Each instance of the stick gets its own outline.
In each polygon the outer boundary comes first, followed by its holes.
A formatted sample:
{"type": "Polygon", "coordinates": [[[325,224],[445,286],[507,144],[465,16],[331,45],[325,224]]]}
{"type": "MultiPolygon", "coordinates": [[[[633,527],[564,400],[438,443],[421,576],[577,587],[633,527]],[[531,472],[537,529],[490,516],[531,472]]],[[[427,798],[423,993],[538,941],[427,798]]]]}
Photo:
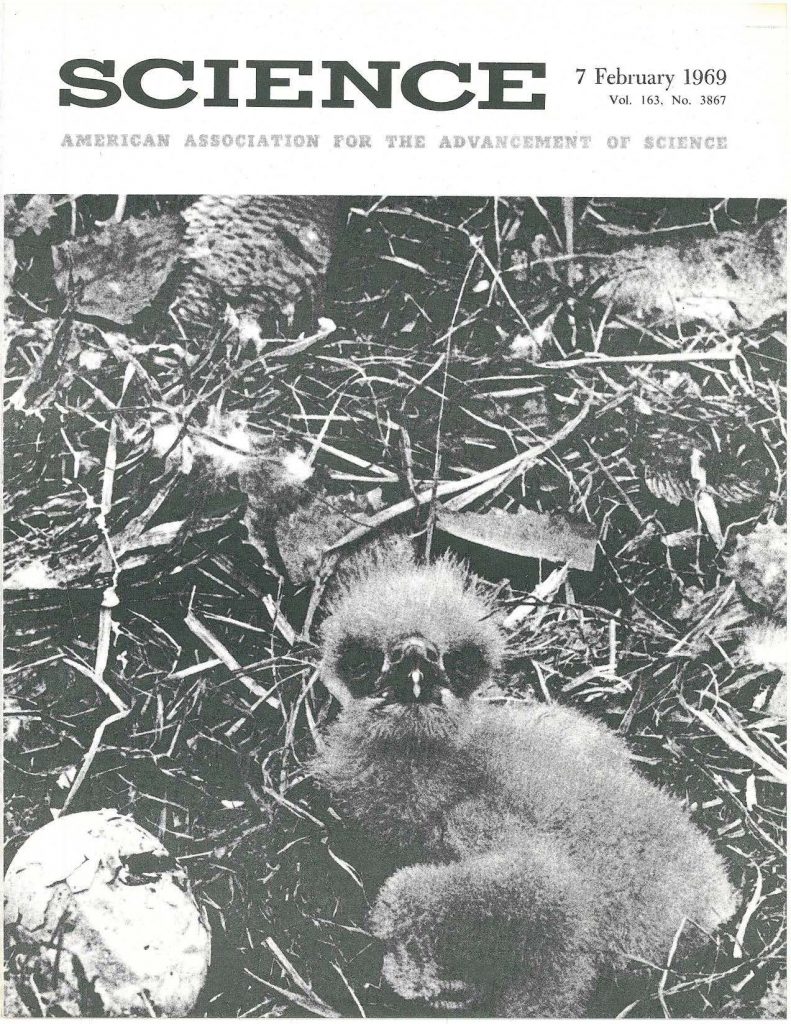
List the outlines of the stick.
{"type": "Polygon", "coordinates": [[[208,647],[210,651],[226,665],[247,688],[254,696],[262,698],[269,706],[280,709],[281,703],[271,695],[270,691],[264,688],[248,675],[243,673],[241,664],[234,657],[221,641],[190,611],[185,618],[185,624],[190,631],[208,647]]]}
{"type": "MultiPolygon", "coordinates": [[[[445,482],[437,486],[436,494],[438,498],[470,491],[485,484],[489,485],[476,492],[476,497],[497,487],[508,474],[526,471],[540,456],[570,435],[589,413],[592,404],[589,400],[578,414],[550,438],[530,448],[526,451],[499,465],[461,480],[445,482]]],[[[360,539],[376,528],[415,508],[430,502],[435,491],[432,486],[419,491],[416,497],[405,499],[369,517],[365,523],[355,528],[328,548],[327,552],[337,552],[360,539]]],[[[455,503],[447,503],[450,509],[456,508],[455,503]]]]}
{"type": "Polygon", "coordinates": [[[582,366],[592,366],[614,364],[689,363],[719,361],[731,362],[738,356],[738,344],[731,341],[715,346],[707,352],[688,351],[679,353],[661,353],[642,355],[606,356],[586,356],[570,359],[548,361],[530,364],[536,369],[564,370],[582,366]]]}
{"type": "Polygon", "coordinates": [[[743,738],[737,737],[724,725],[719,722],[708,712],[704,710],[699,710],[683,702],[688,710],[711,731],[716,735],[732,750],[751,760],[770,774],[776,782],[787,785],[787,769],[761,750],[746,734],[743,738]]]}
{"type": "MultiPolygon", "coordinates": [[[[112,632],[112,610],[119,602],[115,589],[120,571],[106,523],[107,516],[111,510],[115,474],[117,462],[117,420],[114,413],[110,427],[102,479],[100,510],[97,516],[97,524],[106,544],[107,562],[113,565],[113,581],[111,586],[105,589],[100,610],[94,667],[91,677],[97,686],[111,701],[117,709],[116,713],[105,719],[97,728],[79,771],[58,814],[63,815],[74,800],[97,755],[106,727],[128,716],[131,711],[106,682],[104,676],[108,663],[112,632]]],[[[119,408],[135,369],[127,364],[119,403],[119,408]]]]}

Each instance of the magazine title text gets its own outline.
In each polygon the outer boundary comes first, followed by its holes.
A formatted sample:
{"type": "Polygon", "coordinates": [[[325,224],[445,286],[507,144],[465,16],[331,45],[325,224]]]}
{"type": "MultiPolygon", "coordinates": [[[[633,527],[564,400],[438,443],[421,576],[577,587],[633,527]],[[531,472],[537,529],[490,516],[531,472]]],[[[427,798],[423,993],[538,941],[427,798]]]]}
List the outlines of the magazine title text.
{"type": "Polygon", "coordinates": [[[150,108],[165,109],[180,108],[201,98],[204,107],[232,107],[309,108],[319,104],[325,108],[349,109],[363,102],[378,108],[391,108],[399,96],[409,105],[431,111],[454,111],[477,101],[478,109],[505,110],[545,110],[546,93],[531,91],[531,79],[546,79],[546,64],[541,62],[456,62],[440,60],[424,61],[402,69],[399,61],[369,61],[365,73],[346,61],[322,61],[318,77],[320,90],[308,86],[314,75],[314,63],[309,60],[246,60],[243,67],[235,59],[208,59],[199,64],[206,74],[206,87],[200,90],[184,84],[196,82],[196,61],[153,58],[141,60],[120,71],[112,59],[77,58],[65,62],[60,69],[59,106],[98,108],[113,106],[125,96],[132,102],[150,108]]]}

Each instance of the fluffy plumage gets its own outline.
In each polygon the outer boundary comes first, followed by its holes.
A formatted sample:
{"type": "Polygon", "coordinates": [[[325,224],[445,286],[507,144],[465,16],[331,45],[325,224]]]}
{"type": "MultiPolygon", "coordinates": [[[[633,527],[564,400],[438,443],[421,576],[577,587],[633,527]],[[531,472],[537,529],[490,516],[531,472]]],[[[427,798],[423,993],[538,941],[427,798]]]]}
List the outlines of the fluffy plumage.
{"type": "Polygon", "coordinates": [[[384,978],[405,998],[426,999],[438,1008],[508,1016],[583,1016],[598,975],[629,957],[662,964],[685,918],[707,933],[734,913],[734,896],[721,860],[678,803],[633,772],[625,745],[607,728],[569,709],[543,705],[492,705],[473,698],[474,690],[498,673],[506,646],[493,605],[481,584],[450,559],[417,566],[406,549],[397,545],[366,557],[353,568],[324,625],[323,679],[344,707],[327,731],[312,768],[365,833],[373,876],[381,883],[371,913],[370,928],[384,942],[384,978]]]}

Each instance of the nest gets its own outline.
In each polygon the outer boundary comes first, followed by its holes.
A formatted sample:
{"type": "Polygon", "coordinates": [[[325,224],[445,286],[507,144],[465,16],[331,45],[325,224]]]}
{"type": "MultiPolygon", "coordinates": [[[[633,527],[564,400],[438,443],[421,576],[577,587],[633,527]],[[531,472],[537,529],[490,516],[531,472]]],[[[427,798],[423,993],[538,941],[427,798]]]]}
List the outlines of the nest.
{"type": "MultiPolygon", "coordinates": [[[[214,962],[198,1012],[208,1016],[387,1015],[417,1012],[379,986],[381,952],[364,928],[368,895],[354,865],[355,842],[301,766],[331,708],[317,680],[317,638],[325,591],[340,556],[391,531],[412,537],[426,552],[452,548],[497,590],[515,626],[514,656],[500,688],[484,698],[571,702],[625,735],[640,771],[684,800],[724,857],[744,900],[735,920],[691,955],[681,939],[664,964],[637,964],[600,994],[601,1013],[628,1016],[752,1016],[785,961],[783,684],[765,637],[782,627],[774,574],[751,537],[785,529],[785,321],[752,297],[750,316],[724,321],[697,304],[697,319],[669,322],[665,303],[640,301],[655,317],[633,315],[600,286],[621,272],[625,236],[646,261],[657,247],[655,290],[674,246],[674,276],[687,240],[709,230],[743,233],[779,214],[768,202],[358,198],[342,204],[215,201],[206,197],[130,197],[121,211],[111,196],[11,200],[5,453],[6,832],[10,853],[55,811],[117,807],[158,836],[186,870],[212,922],[214,962]],[[442,528],[441,506],[481,513],[564,515],[599,538],[592,572],[457,537],[442,528]],[[114,210],[129,251],[123,268],[99,225],[114,210]],[[135,273],[140,287],[133,302],[124,290],[135,273]],[[223,239],[208,257],[198,241],[223,239]],[[109,310],[105,294],[128,296],[109,310]]],[[[778,277],[773,254],[754,278],[778,277]]]]}

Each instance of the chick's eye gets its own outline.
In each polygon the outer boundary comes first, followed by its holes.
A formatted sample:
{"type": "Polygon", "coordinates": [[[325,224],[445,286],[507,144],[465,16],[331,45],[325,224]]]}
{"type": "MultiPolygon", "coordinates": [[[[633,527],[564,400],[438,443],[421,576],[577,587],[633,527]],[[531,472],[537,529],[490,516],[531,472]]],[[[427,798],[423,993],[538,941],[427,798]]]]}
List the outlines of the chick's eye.
{"type": "Polygon", "coordinates": [[[380,673],[383,661],[383,655],[375,647],[362,643],[352,643],[345,648],[340,657],[338,663],[339,675],[354,689],[362,691],[373,684],[380,673]]]}
{"type": "Polygon", "coordinates": [[[444,657],[445,670],[452,690],[459,695],[468,695],[483,682],[489,672],[489,665],[481,649],[476,644],[468,644],[461,647],[447,652],[444,657]]]}

